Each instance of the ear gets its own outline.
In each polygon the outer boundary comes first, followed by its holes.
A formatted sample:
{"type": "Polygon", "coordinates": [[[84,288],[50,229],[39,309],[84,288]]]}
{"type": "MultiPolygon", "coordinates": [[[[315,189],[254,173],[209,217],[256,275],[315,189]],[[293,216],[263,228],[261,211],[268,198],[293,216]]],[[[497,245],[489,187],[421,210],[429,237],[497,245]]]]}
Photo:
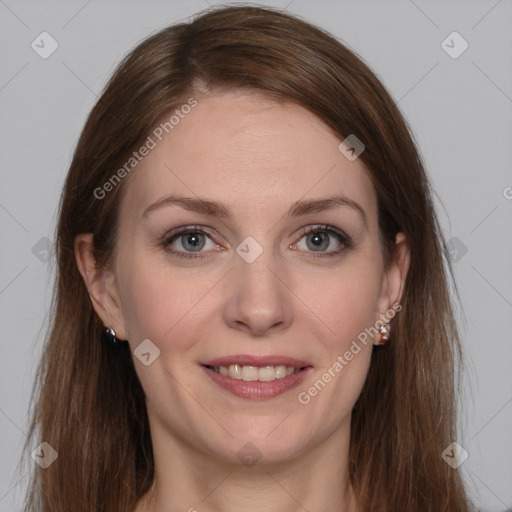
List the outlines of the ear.
{"type": "Polygon", "coordinates": [[[93,233],[84,233],[76,236],[74,242],[74,249],[77,265],[86,285],[93,306],[96,312],[101,319],[105,327],[110,327],[114,329],[116,333],[116,337],[122,340],[127,340],[128,338],[122,313],[121,303],[118,293],[114,273],[110,270],[98,265],[93,254],[93,233]]]}
{"type": "Polygon", "coordinates": [[[401,232],[396,235],[395,242],[395,247],[392,260],[388,268],[385,272],[383,278],[380,296],[378,302],[378,308],[377,315],[383,315],[393,307],[393,305],[399,303],[401,299],[405,285],[406,279],[410,264],[410,247],[406,236],[401,232]]]}

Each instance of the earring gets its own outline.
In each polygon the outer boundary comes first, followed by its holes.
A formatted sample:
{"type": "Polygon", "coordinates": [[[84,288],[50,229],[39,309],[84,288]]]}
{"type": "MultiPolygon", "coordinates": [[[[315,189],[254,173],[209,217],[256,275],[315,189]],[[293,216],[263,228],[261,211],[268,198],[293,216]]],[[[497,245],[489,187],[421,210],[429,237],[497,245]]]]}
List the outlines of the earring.
{"type": "Polygon", "coordinates": [[[118,347],[121,346],[122,342],[116,336],[114,329],[110,328],[105,328],[103,332],[104,338],[107,344],[114,347],[118,347]]]}
{"type": "Polygon", "coordinates": [[[379,329],[379,330],[381,334],[381,339],[379,343],[377,344],[381,345],[385,344],[389,339],[391,329],[391,325],[389,324],[383,324],[379,329]]]}

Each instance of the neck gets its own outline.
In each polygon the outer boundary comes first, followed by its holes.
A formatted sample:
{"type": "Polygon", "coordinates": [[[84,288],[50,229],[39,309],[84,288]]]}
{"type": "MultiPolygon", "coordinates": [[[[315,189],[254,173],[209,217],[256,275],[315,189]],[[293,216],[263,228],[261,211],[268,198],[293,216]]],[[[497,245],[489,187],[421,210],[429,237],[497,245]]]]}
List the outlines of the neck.
{"type": "Polygon", "coordinates": [[[169,429],[152,428],[152,445],[160,447],[155,452],[155,476],[152,488],[139,502],[135,512],[158,512],[177,510],[192,512],[251,512],[264,510],[268,512],[356,512],[354,495],[348,479],[348,452],[350,433],[350,420],[348,422],[317,446],[288,461],[267,462],[263,459],[251,467],[226,461],[201,451],[190,445],[184,440],[169,436],[169,429]]]}

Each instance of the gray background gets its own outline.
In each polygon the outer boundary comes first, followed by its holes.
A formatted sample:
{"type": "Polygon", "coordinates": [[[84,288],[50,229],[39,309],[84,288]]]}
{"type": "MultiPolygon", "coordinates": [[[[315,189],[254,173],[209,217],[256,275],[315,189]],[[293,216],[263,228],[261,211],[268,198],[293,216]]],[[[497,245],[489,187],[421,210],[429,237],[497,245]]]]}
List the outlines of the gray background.
{"type": "MultiPolygon", "coordinates": [[[[266,4],[287,9],[332,32],[364,58],[396,98],[413,131],[438,195],[438,208],[447,239],[458,238],[451,241],[465,321],[461,315],[464,345],[468,357],[461,433],[458,441],[470,454],[462,467],[476,501],[485,511],[502,511],[512,506],[512,380],[511,376],[512,250],[512,68],[512,0],[450,1],[399,0],[383,2],[276,0],[266,4]],[[440,44],[455,30],[469,43],[469,48],[457,58],[450,57],[440,44]]],[[[27,428],[27,412],[35,367],[41,350],[43,327],[47,320],[51,286],[51,264],[45,261],[53,236],[57,203],[73,150],[86,117],[111,72],[124,54],[144,37],[209,5],[204,1],[107,2],[78,0],[55,2],[0,0],[1,73],[0,78],[1,137],[0,222],[2,242],[0,273],[1,346],[0,369],[0,512],[19,510],[25,479],[15,472],[27,428]],[[60,46],[51,56],[44,60],[30,46],[43,30],[49,32],[60,46]]],[[[448,40],[453,52],[461,49],[460,42],[448,40]]]]}

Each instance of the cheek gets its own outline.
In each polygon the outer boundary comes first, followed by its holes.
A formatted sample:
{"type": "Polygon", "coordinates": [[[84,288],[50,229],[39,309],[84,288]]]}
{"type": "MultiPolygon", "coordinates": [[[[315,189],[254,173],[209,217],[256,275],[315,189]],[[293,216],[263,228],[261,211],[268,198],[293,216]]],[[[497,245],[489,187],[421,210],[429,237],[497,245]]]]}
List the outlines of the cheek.
{"type": "Polygon", "coordinates": [[[326,273],[324,277],[317,274],[315,279],[308,279],[309,286],[315,282],[314,293],[309,295],[320,322],[323,333],[329,333],[319,337],[316,351],[318,362],[314,379],[300,389],[297,398],[299,403],[305,406],[309,415],[323,418],[322,427],[326,432],[334,431],[350,414],[365,382],[370,364],[373,346],[373,337],[370,330],[378,319],[377,306],[382,278],[379,260],[359,254],[345,262],[337,271],[326,273]]]}
{"type": "Polygon", "coordinates": [[[353,257],[335,271],[326,272],[324,276],[317,275],[315,279],[305,278],[303,282],[304,288],[298,292],[299,296],[309,297],[308,301],[312,304],[320,320],[328,327],[331,334],[329,344],[338,350],[342,350],[365,329],[374,325],[379,315],[377,310],[382,280],[382,274],[380,268],[380,263],[372,258],[365,258],[359,255],[353,257]]]}
{"type": "Polygon", "coordinates": [[[121,279],[121,290],[123,314],[129,335],[134,344],[148,338],[160,347],[172,340],[172,346],[185,348],[197,325],[202,325],[197,317],[199,313],[201,300],[213,285],[208,279],[195,280],[193,276],[178,276],[170,273],[168,268],[152,266],[147,262],[130,265],[130,272],[120,272],[126,277],[121,279]]]}

